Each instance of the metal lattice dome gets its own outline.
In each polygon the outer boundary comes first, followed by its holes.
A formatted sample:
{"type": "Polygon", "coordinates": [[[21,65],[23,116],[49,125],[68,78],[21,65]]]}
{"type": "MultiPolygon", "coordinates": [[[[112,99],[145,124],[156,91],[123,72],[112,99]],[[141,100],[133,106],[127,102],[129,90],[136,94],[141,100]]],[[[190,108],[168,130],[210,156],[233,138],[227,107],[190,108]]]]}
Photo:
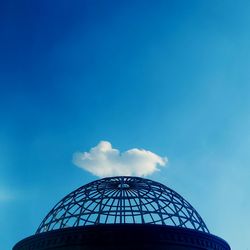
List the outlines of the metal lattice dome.
{"type": "Polygon", "coordinates": [[[172,226],[192,229],[208,233],[209,232],[203,220],[194,208],[180,195],[171,189],[155,181],[137,177],[111,177],[105,178],[95,181],[83,186],[72,192],[62,199],[48,214],[44,219],[37,230],[36,234],[63,228],[103,224],[154,224],[172,226]]]}

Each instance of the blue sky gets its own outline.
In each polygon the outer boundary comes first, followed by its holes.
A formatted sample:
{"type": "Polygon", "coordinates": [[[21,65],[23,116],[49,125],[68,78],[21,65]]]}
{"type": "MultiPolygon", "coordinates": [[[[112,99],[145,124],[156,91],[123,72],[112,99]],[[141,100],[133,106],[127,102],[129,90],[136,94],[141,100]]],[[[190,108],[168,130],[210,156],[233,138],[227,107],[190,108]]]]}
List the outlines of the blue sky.
{"type": "Polygon", "coordinates": [[[226,239],[234,250],[248,250],[250,211],[249,195],[250,191],[249,149],[250,145],[250,77],[249,73],[250,63],[250,1],[133,1],[96,1],[92,0],[58,1],[12,1],[0,2],[0,167],[0,238],[2,249],[9,249],[19,240],[34,233],[40,222],[54,204],[72,190],[97,178],[73,165],[72,156],[75,151],[87,151],[101,140],[109,140],[115,148],[124,151],[135,147],[149,150],[169,159],[168,166],[149,177],[174,189],[185,197],[200,213],[211,232],[226,239]]]}

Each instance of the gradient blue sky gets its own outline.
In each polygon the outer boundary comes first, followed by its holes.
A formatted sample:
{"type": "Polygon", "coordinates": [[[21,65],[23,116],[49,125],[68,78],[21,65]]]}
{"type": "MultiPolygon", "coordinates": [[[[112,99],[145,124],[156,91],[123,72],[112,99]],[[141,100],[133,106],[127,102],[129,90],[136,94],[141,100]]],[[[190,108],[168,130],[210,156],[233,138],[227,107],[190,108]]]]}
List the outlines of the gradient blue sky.
{"type": "Polygon", "coordinates": [[[122,151],[135,147],[147,149],[169,159],[169,166],[149,177],[174,189],[186,198],[202,216],[211,232],[226,239],[234,250],[249,250],[250,220],[250,153],[250,5],[250,1],[213,0],[167,1],[126,1],[62,0],[24,1],[13,0],[0,2],[0,198],[0,239],[1,249],[8,250],[19,240],[34,233],[41,220],[55,203],[72,190],[97,178],[72,165],[72,154],[78,150],[87,151],[101,140],[107,140],[122,151]]]}

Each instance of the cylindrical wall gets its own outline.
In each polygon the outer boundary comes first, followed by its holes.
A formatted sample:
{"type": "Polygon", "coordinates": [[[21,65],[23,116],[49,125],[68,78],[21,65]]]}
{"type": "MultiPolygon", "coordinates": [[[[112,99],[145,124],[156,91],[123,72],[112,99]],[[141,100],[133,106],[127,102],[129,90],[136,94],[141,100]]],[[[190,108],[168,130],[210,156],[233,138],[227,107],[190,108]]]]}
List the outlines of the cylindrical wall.
{"type": "Polygon", "coordinates": [[[201,232],[194,230],[168,226],[144,224],[122,224],[124,225],[114,224],[111,225],[107,224],[105,225],[89,226],[61,229],[44,233],[37,234],[21,241],[14,246],[13,250],[63,250],[144,250],[204,250],[230,250],[229,246],[225,241],[220,238],[210,234],[201,232]]]}

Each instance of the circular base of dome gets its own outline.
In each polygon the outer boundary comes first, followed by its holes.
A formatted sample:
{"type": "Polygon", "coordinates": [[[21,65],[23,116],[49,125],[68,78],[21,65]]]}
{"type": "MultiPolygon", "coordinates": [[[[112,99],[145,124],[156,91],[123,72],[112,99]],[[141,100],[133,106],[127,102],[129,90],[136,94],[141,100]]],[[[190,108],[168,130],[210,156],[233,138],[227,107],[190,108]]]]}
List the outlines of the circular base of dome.
{"type": "Polygon", "coordinates": [[[230,246],[222,239],[211,234],[184,228],[170,226],[143,224],[100,224],[98,225],[79,227],[65,228],[38,234],[26,238],[19,242],[14,246],[13,250],[38,250],[53,250],[55,249],[66,250],[128,250],[189,250],[230,250],[230,246]]]}

